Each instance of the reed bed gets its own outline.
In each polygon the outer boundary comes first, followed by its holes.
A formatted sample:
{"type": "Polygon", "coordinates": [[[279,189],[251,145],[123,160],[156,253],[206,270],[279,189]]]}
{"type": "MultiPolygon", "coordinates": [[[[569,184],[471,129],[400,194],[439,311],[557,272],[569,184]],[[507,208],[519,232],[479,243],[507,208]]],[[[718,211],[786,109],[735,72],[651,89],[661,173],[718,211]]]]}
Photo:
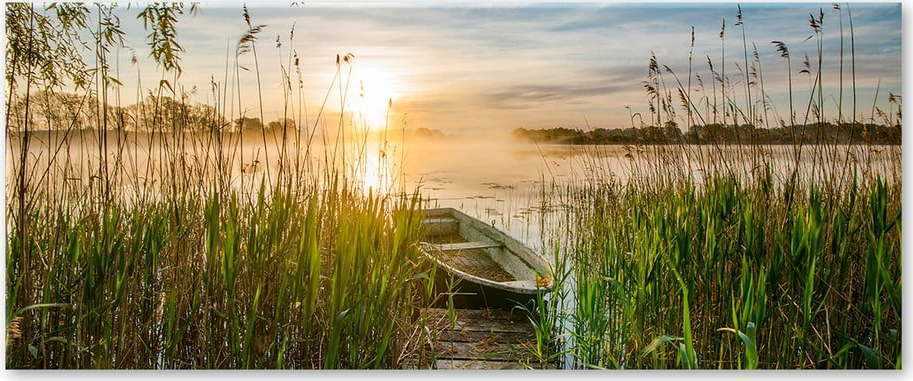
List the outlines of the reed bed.
{"type": "MultiPolygon", "coordinates": [[[[137,15],[150,27],[150,48],[163,76],[156,87],[139,91],[135,106],[120,107],[120,78],[111,64],[123,37],[113,6],[73,4],[38,7],[28,4],[8,4],[8,84],[11,90],[7,118],[7,138],[13,148],[8,167],[6,279],[7,367],[120,369],[223,368],[397,368],[420,348],[425,332],[414,321],[416,309],[428,303],[427,266],[419,261],[417,247],[421,226],[419,195],[366,187],[356,180],[364,175],[365,139],[325,146],[336,149],[318,158],[315,141],[326,138],[324,119],[307,120],[300,94],[301,79],[296,50],[276,48],[283,61],[286,118],[275,126],[247,126],[238,70],[249,53],[255,55],[259,26],[245,7],[241,13],[248,27],[227,63],[222,81],[213,80],[208,106],[189,104],[189,91],[180,87],[180,53],[176,23],[194,11],[179,4],[150,4],[137,15]],[[95,55],[93,63],[68,50],[83,38],[88,31],[95,55]],[[68,82],[79,94],[61,92],[68,82]],[[43,70],[65,64],[71,71],[43,70]],[[347,151],[362,152],[354,157],[341,156],[347,151]]],[[[361,136],[355,120],[339,120],[338,135],[361,136]]],[[[348,82],[336,77],[326,91],[347,92],[348,82]]],[[[337,73],[351,70],[353,56],[337,59],[337,73]]],[[[293,43],[293,29],[284,41],[293,43]]]]}
{"type": "Polygon", "coordinates": [[[567,350],[574,366],[620,368],[889,368],[901,365],[901,231],[899,185],[878,180],[868,183],[854,182],[834,198],[812,185],[794,191],[787,185],[776,185],[765,177],[752,184],[719,175],[700,187],[687,182],[646,192],[636,187],[597,185],[571,191],[565,195],[574,208],[576,234],[565,253],[570,264],[564,284],[571,289],[565,325],[572,343],[567,350]]]}
{"type": "MultiPolygon", "coordinates": [[[[180,83],[180,54],[176,23],[194,11],[179,4],[149,4],[139,15],[149,29],[151,54],[162,74],[159,83],[137,96],[135,107],[120,107],[120,67],[111,65],[124,38],[112,6],[66,4],[40,9],[28,4],[7,4],[7,138],[15,154],[8,158],[6,283],[7,367],[22,368],[396,368],[421,351],[430,333],[416,318],[416,309],[431,303],[433,271],[419,257],[420,195],[403,190],[371,189],[357,183],[365,170],[367,132],[359,135],[357,119],[340,112],[336,134],[327,134],[326,101],[338,97],[341,111],[347,106],[354,54],[336,56],[336,73],[313,120],[301,100],[302,79],[292,30],[276,42],[285,101],[283,119],[270,129],[264,126],[258,56],[271,53],[257,39],[264,28],[245,7],[241,14],[247,28],[233,50],[227,49],[223,78],[213,78],[206,107],[193,107],[180,83]],[[240,86],[241,70],[250,67],[257,78],[259,124],[247,115],[243,99],[254,94],[240,86]],[[73,48],[83,46],[94,55],[89,63],[73,48]],[[62,94],[67,85],[75,86],[77,94],[62,94]]],[[[749,43],[742,9],[735,15],[743,57],[738,74],[708,57],[703,77],[693,66],[693,30],[686,79],[651,54],[646,82],[649,114],[638,112],[642,127],[662,129],[699,128],[737,131],[738,144],[631,146],[629,176],[620,182],[592,155],[582,167],[597,175],[568,185],[543,186],[541,214],[560,204],[559,224],[542,227],[545,251],[554,258],[555,291],[536,305],[534,361],[576,368],[892,368],[901,364],[901,214],[900,149],[865,144],[866,125],[900,123],[900,96],[890,95],[898,113],[873,108],[868,119],[857,105],[852,14],[837,5],[841,38],[838,108],[826,111],[822,67],[823,10],[809,16],[810,40],[817,44],[817,60],[805,59],[798,74],[808,77],[809,92],[794,89],[789,46],[773,42],[787,69],[788,116],[782,116],[772,104],[757,47],[749,43]],[[778,124],[807,130],[849,127],[862,132],[857,144],[795,139],[785,169],[772,159],[772,148],[752,143],[758,129],[778,124]],[[851,93],[844,102],[843,19],[849,23],[851,93]]],[[[721,51],[726,49],[725,20],[720,32],[721,51]]]]}
{"type": "Polygon", "coordinates": [[[241,201],[237,195],[183,194],[135,206],[116,203],[94,204],[88,199],[68,210],[35,206],[26,240],[11,237],[7,262],[9,289],[8,318],[16,327],[10,330],[7,365],[13,368],[359,368],[396,367],[408,350],[403,339],[413,335],[412,312],[421,302],[415,245],[420,226],[415,199],[391,203],[341,187],[317,191],[291,190],[259,195],[254,202],[241,201]]]}
{"type": "MultiPolygon", "coordinates": [[[[735,143],[644,145],[629,147],[630,176],[620,179],[590,160],[582,164],[596,173],[571,185],[543,186],[542,201],[568,210],[559,217],[563,228],[545,239],[554,242],[558,292],[542,314],[550,324],[536,335],[564,342],[542,356],[575,368],[686,368],[690,369],[901,368],[902,284],[900,147],[877,147],[861,136],[850,145],[806,135],[817,144],[804,145],[799,137],[786,148],[787,158],[774,159],[775,148],[753,143],[754,131],[770,125],[849,129],[887,114],[874,107],[868,119],[856,110],[855,55],[849,57],[852,80],[852,102],[844,102],[844,19],[850,26],[848,41],[853,45],[852,12],[835,4],[833,10],[840,19],[841,48],[836,59],[840,64],[837,110],[826,110],[823,100],[822,45],[823,9],[809,14],[810,39],[817,44],[817,60],[806,59],[799,73],[813,79],[803,108],[793,104],[794,93],[788,47],[781,41],[772,42],[791,73],[785,86],[790,115],[780,118],[765,90],[757,46],[750,50],[745,35],[745,16],[739,7],[735,16],[745,60],[738,73],[729,73],[708,56],[706,72],[692,67],[693,31],[686,80],[651,54],[645,86],[648,95],[651,125],[676,127],[680,121],[698,131],[707,127],[737,131],[741,139],[735,143]],[[713,93],[698,85],[702,74],[712,82],[713,93]],[[852,103],[852,111],[844,113],[844,103],[852,103]],[[730,76],[744,76],[740,85],[730,76]]],[[[724,50],[727,32],[725,19],[719,37],[724,50]]],[[[899,114],[884,122],[899,127],[899,114]]]]}

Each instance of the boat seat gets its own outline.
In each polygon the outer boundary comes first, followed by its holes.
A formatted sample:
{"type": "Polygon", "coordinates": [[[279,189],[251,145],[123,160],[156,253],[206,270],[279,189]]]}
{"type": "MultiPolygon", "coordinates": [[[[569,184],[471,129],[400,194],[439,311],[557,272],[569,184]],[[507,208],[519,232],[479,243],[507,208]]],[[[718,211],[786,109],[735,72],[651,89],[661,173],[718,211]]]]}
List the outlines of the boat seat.
{"type": "Polygon", "coordinates": [[[459,251],[481,249],[493,248],[497,248],[503,246],[501,243],[493,242],[459,242],[461,243],[439,244],[435,246],[443,252],[452,251],[459,251]]]}
{"type": "Polygon", "coordinates": [[[422,221],[424,225],[454,225],[460,223],[456,219],[450,218],[426,218],[422,221]]]}

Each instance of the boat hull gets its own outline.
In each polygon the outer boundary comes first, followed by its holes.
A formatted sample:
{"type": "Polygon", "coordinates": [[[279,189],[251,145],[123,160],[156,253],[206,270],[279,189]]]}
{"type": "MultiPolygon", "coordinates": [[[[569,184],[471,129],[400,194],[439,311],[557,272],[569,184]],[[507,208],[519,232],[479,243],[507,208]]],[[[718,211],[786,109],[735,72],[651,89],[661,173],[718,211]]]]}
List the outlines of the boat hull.
{"type": "Polygon", "coordinates": [[[486,307],[493,308],[521,306],[532,308],[538,296],[551,291],[551,272],[548,263],[526,246],[490,225],[450,208],[424,210],[424,233],[422,251],[436,266],[435,289],[438,295],[435,302],[440,306],[451,305],[457,308],[475,308],[486,307]]]}
{"type": "MultiPolygon", "coordinates": [[[[443,308],[451,307],[465,309],[498,308],[507,308],[522,307],[531,311],[535,309],[537,294],[521,294],[479,284],[458,277],[446,271],[438,271],[435,276],[435,291],[438,296],[433,306],[443,308]]],[[[547,292],[543,291],[543,295],[547,292]]]]}

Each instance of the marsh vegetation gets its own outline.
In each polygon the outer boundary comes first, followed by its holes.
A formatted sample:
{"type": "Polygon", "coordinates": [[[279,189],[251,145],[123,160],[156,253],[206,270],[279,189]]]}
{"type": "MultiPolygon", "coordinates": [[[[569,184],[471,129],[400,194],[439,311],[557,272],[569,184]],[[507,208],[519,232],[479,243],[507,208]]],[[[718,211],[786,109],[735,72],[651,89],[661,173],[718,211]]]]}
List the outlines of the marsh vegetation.
{"type": "MultiPolygon", "coordinates": [[[[7,366],[11,368],[399,368],[412,356],[424,356],[432,332],[417,312],[435,301],[432,266],[420,255],[421,209],[449,200],[429,200],[428,178],[406,180],[408,136],[430,135],[442,146],[449,138],[439,133],[389,125],[390,99],[368,117],[346,108],[358,93],[350,75],[359,58],[339,53],[321,107],[306,110],[294,28],[265,43],[254,13],[245,7],[239,12],[246,29],[224,57],[224,72],[213,76],[208,90],[182,88],[179,25],[196,11],[195,6],[156,4],[134,11],[145,26],[159,81],[139,91],[130,105],[120,87],[133,76],[113,63],[124,47],[124,34],[113,6],[65,3],[47,6],[7,4],[7,57],[6,294],[7,366]],[[276,88],[259,82],[263,55],[280,54],[282,81],[276,88]],[[282,92],[282,117],[264,124],[263,90],[268,87],[282,92]],[[190,102],[193,91],[205,91],[208,104],[190,102]],[[342,111],[336,115],[324,110],[333,101],[342,111]],[[255,79],[256,87],[242,86],[243,78],[255,79]]],[[[536,340],[528,345],[531,361],[569,368],[900,368],[901,360],[901,148],[895,141],[901,128],[901,96],[890,93],[890,110],[865,107],[856,87],[852,12],[842,4],[809,15],[809,40],[817,43],[816,57],[794,66],[789,45],[776,40],[771,44],[789,76],[783,86],[789,110],[776,110],[769,91],[779,84],[764,81],[759,49],[746,37],[742,9],[734,6],[735,30],[724,20],[718,37],[721,51],[735,40],[745,59],[737,66],[709,57],[701,68],[694,54],[695,32],[681,36],[690,46],[687,70],[676,71],[651,53],[647,61],[646,112],[630,111],[630,129],[605,131],[628,146],[585,145],[567,151],[536,144],[523,147],[536,164],[529,192],[467,175],[483,187],[521,196],[518,202],[473,194],[485,218],[504,227],[517,219],[532,225],[534,246],[552,261],[555,289],[532,309],[536,340]],[[821,42],[825,11],[839,18],[840,52],[825,51],[821,42]],[[840,76],[837,95],[827,93],[823,76],[840,76]],[[838,74],[822,72],[825,59],[841,62],[838,74]],[[800,91],[792,76],[806,78],[800,91]]],[[[496,175],[520,169],[495,164],[456,169],[496,175]]],[[[490,152],[489,160],[498,163],[518,154],[490,152]]],[[[456,168],[452,159],[417,158],[456,168]]],[[[449,152],[430,145],[422,154],[449,152]]],[[[591,133],[558,131],[578,138],[591,133]]]]}
{"type": "MultiPolygon", "coordinates": [[[[689,64],[685,78],[651,55],[644,87],[650,100],[650,120],[674,125],[676,111],[685,114],[691,131],[661,145],[629,148],[633,175],[620,180],[604,172],[572,187],[542,187],[543,200],[567,206],[566,221],[573,235],[554,237],[552,249],[566,293],[550,302],[541,336],[564,339],[565,365],[584,368],[893,368],[901,366],[901,210],[900,147],[879,147],[864,141],[875,128],[854,129],[885,114],[873,106],[869,118],[858,115],[851,11],[835,4],[832,10],[839,19],[840,53],[827,55],[821,48],[824,9],[809,14],[809,39],[819,40],[816,60],[805,59],[800,74],[815,78],[806,94],[794,94],[792,82],[786,82],[790,113],[777,119],[766,95],[757,47],[747,49],[742,9],[738,8],[735,24],[745,59],[738,74],[745,76],[740,86],[708,56],[704,78],[713,78],[713,97],[689,85],[701,73],[689,64]],[[835,111],[824,106],[822,60],[839,60],[839,93],[835,111]],[[778,125],[790,155],[785,167],[770,154],[775,151],[764,138],[768,125],[778,125]],[[701,134],[721,126],[737,126],[745,134],[701,134]],[[843,94],[844,59],[852,75],[850,92],[843,94]],[[879,155],[889,155],[887,171],[872,171],[879,155]],[[851,54],[843,56],[844,19],[848,22],[847,40],[851,54]],[[793,106],[793,96],[806,98],[809,103],[793,106]],[[849,113],[843,110],[844,96],[852,100],[849,113]],[[704,139],[696,146],[688,137],[704,139]],[[861,141],[846,141],[853,135],[861,141]]],[[[773,41],[789,70],[790,50],[783,42],[773,41]]],[[[718,38],[725,49],[728,30],[725,18],[718,38]]]]}
{"type": "MultiPolygon", "coordinates": [[[[149,24],[151,49],[163,72],[160,84],[130,107],[111,106],[120,81],[106,64],[123,37],[112,7],[63,3],[43,10],[28,4],[8,4],[8,35],[11,40],[6,83],[17,98],[7,115],[8,136],[17,154],[9,157],[7,243],[7,367],[20,368],[391,368],[416,348],[423,331],[415,329],[411,315],[425,297],[421,266],[414,244],[419,234],[418,197],[362,187],[352,179],[363,173],[364,162],[327,149],[318,160],[311,155],[317,123],[301,129],[258,125],[254,131],[243,124],[252,120],[241,111],[242,92],[237,80],[212,84],[217,101],[205,107],[188,104],[175,79],[180,71],[175,23],[193,10],[177,5],[150,5],[138,14],[149,24]],[[86,63],[79,54],[54,54],[81,44],[94,44],[95,59],[86,63]],[[60,93],[64,85],[74,85],[79,95],[60,93]]],[[[238,56],[255,53],[258,28],[245,8],[243,16],[250,28],[239,43],[228,75],[239,75],[238,56]]],[[[300,117],[298,105],[289,102],[289,119],[300,117]]],[[[290,54],[285,72],[294,73],[294,58],[290,54]]],[[[351,58],[338,59],[339,72],[349,65],[351,58]]]]}

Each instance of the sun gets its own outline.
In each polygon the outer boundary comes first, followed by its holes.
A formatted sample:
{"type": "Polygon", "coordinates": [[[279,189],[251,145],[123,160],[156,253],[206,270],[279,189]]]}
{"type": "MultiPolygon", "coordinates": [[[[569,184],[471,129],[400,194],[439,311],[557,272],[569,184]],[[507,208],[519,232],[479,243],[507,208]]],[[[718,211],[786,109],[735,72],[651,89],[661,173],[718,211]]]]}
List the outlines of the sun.
{"type": "Polygon", "coordinates": [[[358,100],[360,104],[359,108],[366,124],[368,129],[382,129],[387,125],[388,113],[397,96],[396,85],[387,71],[374,67],[360,67],[357,74],[360,96],[358,100]]]}

